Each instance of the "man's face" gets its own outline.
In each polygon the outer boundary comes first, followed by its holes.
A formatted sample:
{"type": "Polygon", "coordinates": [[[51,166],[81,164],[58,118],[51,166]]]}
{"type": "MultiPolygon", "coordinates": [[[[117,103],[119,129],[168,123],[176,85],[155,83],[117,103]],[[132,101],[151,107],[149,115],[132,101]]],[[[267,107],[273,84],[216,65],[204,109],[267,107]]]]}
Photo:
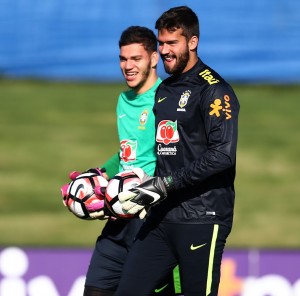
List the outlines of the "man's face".
{"type": "Polygon", "coordinates": [[[179,74],[186,71],[190,57],[189,48],[186,39],[182,34],[182,29],[178,29],[172,33],[166,29],[158,30],[158,49],[161,57],[164,64],[165,71],[169,74],[179,74]]]}
{"type": "Polygon", "coordinates": [[[123,75],[128,86],[133,89],[138,93],[143,86],[146,82],[149,76],[151,67],[151,57],[145,49],[143,45],[135,43],[128,45],[120,47],[120,53],[119,57],[120,61],[120,67],[123,75]]]}

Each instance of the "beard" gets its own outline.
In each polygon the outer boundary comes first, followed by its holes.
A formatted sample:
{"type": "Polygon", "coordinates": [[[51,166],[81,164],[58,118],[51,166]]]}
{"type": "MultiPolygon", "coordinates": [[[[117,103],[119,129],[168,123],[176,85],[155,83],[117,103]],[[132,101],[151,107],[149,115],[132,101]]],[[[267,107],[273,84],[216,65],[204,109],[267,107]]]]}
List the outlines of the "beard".
{"type": "Polygon", "coordinates": [[[148,79],[150,75],[151,69],[151,63],[149,62],[145,69],[141,72],[142,78],[141,76],[141,80],[138,83],[138,84],[132,87],[131,88],[136,92],[137,92],[144,86],[148,79]]]}
{"type": "Polygon", "coordinates": [[[176,75],[182,73],[186,66],[189,60],[190,55],[189,54],[189,50],[187,46],[186,49],[186,50],[175,59],[177,59],[176,63],[173,67],[169,67],[164,61],[164,68],[167,74],[176,75]]]}

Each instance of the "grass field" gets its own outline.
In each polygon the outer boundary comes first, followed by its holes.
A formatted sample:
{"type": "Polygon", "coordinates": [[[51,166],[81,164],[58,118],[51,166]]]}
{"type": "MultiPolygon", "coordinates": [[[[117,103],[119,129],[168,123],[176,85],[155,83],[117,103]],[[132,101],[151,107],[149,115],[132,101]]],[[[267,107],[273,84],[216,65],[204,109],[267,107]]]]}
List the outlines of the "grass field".
{"type": "MultiPolygon", "coordinates": [[[[0,84],[0,224],[0,246],[14,245],[27,246],[60,246],[89,247],[94,245],[95,239],[103,227],[103,221],[84,221],[75,217],[63,207],[60,195],[60,186],[67,181],[67,172],[74,170],[82,170],[99,165],[118,150],[115,117],[115,107],[118,93],[125,88],[123,84],[111,84],[67,83],[32,81],[17,81],[1,79],[0,84]]],[[[234,85],[241,105],[237,162],[236,201],[234,227],[228,243],[228,247],[237,248],[243,247],[250,248],[300,248],[299,228],[300,196],[300,187],[298,179],[300,175],[299,155],[300,149],[300,86],[234,85]]]]}

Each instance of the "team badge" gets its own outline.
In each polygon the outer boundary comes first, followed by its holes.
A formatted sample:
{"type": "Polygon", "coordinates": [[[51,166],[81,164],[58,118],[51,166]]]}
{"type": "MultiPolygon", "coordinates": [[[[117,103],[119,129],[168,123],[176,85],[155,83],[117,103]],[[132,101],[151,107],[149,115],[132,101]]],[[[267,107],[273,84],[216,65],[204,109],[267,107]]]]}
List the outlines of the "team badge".
{"type": "Polygon", "coordinates": [[[145,110],[141,113],[139,121],[141,125],[145,125],[147,121],[148,117],[148,110],[145,110]]]}
{"type": "Polygon", "coordinates": [[[138,127],[139,130],[145,130],[146,128],[146,126],[145,126],[148,119],[148,116],[149,114],[148,110],[144,110],[140,115],[139,120],[140,125],[138,127]]]}
{"type": "Polygon", "coordinates": [[[180,108],[177,109],[177,111],[185,111],[184,107],[185,107],[191,94],[191,91],[189,90],[187,90],[183,92],[181,96],[178,104],[180,108]]]}

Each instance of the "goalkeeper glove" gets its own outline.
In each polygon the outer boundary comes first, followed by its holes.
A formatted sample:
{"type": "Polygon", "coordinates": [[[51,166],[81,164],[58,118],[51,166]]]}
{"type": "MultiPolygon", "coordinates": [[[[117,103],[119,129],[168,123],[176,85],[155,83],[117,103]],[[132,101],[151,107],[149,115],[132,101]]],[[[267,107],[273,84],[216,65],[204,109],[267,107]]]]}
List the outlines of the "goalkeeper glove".
{"type": "Polygon", "coordinates": [[[167,197],[168,191],[173,190],[173,181],[171,177],[151,177],[146,174],[141,168],[137,168],[132,171],[143,181],[140,185],[127,191],[121,192],[118,195],[119,200],[124,210],[128,211],[128,213],[133,214],[140,212],[139,216],[141,219],[145,217],[146,211],[149,207],[154,205],[163,200],[167,197]]]}
{"type": "Polygon", "coordinates": [[[73,171],[69,173],[69,177],[72,181],[76,179],[79,175],[86,173],[93,173],[97,175],[99,175],[103,177],[107,180],[109,179],[106,173],[106,169],[104,168],[91,168],[86,171],[82,172],[83,173],[77,171],[73,171]]]}

